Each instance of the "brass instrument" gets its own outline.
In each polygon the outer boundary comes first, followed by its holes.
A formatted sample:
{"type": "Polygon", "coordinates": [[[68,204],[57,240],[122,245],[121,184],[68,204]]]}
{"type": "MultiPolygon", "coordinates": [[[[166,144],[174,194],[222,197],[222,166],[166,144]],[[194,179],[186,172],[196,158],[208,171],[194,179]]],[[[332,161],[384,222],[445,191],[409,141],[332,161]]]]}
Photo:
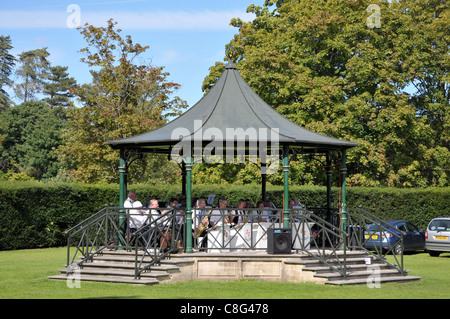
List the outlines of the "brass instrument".
{"type": "Polygon", "coordinates": [[[211,215],[212,210],[210,210],[207,214],[202,220],[200,224],[196,229],[193,236],[194,236],[195,239],[198,239],[205,229],[207,229],[208,225],[208,220],[210,213],[211,215]]]}

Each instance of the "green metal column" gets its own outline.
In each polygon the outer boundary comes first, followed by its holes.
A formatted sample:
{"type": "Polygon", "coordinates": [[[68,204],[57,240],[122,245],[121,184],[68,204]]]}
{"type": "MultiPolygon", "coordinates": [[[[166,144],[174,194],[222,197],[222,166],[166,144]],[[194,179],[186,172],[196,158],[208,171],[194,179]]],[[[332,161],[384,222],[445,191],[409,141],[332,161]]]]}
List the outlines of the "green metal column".
{"type": "Polygon", "coordinates": [[[289,228],[289,146],[284,144],[283,149],[283,161],[282,166],[283,164],[284,184],[284,200],[283,223],[283,227],[285,228],[289,228]]]}
{"type": "MultiPolygon", "coordinates": [[[[120,152],[119,175],[120,180],[119,181],[119,203],[118,207],[123,207],[124,202],[127,197],[127,169],[126,164],[125,153],[124,149],[121,149],[120,152]]],[[[126,224],[126,214],[125,210],[119,210],[119,222],[118,227],[120,235],[119,242],[120,246],[124,245],[123,239],[125,238],[126,224]]]]}
{"type": "Polygon", "coordinates": [[[331,201],[332,177],[332,173],[331,162],[330,153],[329,151],[326,155],[326,165],[327,185],[327,221],[330,222],[333,220],[331,212],[331,201]]]}
{"type": "Polygon", "coordinates": [[[185,253],[193,253],[192,244],[192,199],[191,184],[192,168],[193,164],[192,160],[192,156],[193,155],[189,154],[186,159],[186,166],[185,164],[186,170],[186,229],[185,234],[186,232],[186,248],[185,253]]]}
{"type": "Polygon", "coordinates": [[[346,194],[346,178],[347,174],[346,161],[346,153],[345,148],[342,152],[341,169],[341,213],[340,211],[341,219],[341,225],[340,229],[344,231],[347,231],[347,225],[346,194]]]}

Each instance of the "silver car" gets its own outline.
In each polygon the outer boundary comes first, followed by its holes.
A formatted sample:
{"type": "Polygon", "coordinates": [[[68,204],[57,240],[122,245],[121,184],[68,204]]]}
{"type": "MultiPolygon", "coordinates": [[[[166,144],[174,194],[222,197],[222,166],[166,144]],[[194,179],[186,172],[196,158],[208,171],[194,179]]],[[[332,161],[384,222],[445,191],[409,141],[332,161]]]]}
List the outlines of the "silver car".
{"type": "Polygon", "coordinates": [[[450,252],[450,217],[439,217],[432,220],[429,224],[426,231],[425,236],[425,243],[426,249],[430,255],[430,256],[437,257],[444,252],[450,252]]]}

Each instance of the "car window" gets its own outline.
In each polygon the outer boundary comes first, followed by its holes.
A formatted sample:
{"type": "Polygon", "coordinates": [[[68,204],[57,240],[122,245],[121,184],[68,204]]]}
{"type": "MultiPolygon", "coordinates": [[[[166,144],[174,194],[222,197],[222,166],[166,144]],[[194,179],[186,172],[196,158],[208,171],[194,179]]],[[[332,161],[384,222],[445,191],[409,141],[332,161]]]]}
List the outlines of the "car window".
{"type": "Polygon", "coordinates": [[[431,222],[428,228],[431,230],[438,231],[450,231],[450,220],[442,220],[436,219],[431,222]]]}
{"type": "Polygon", "coordinates": [[[368,231],[379,231],[379,225],[375,224],[368,224],[367,227],[368,231]]]}
{"type": "Polygon", "coordinates": [[[399,224],[398,226],[397,224],[397,229],[399,229],[401,231],[406,232],[407,230],[405,224],[399,224]]]}
{"type": "Polygon", "coordinates": [[[411,232],[419,232],[419,229],[414,225],[410,223],[405,224],[407,225],[407,229],[411,232]]]}

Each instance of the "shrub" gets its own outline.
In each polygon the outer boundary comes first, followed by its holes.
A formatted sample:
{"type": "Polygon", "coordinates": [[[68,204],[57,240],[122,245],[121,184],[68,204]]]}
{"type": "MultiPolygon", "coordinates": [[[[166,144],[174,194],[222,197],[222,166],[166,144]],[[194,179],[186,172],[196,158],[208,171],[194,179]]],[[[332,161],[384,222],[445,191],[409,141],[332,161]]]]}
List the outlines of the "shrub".
{"type": "MultiPolygon", "coordinates": [[[[67,243],[64,232],[101,209],[106,205],[118,206],[119,194],[119,185],[101,184],[97,185],[69,183],[13,182],[4,182],[0,188],[0,250],[63,246],[67,243]]],[[[348,208],[362,207],[384,219],[408,219],[421,228],[425,228],[431,219],[440,215],[449,215],[450,188],[403,189],[387,188],[372,188],[352,187],[347,189],[347,202],[348,208]]],[[[216,206],[219,197],[223,196],[227,198],[230,204],[235,205],[239,199],[249,199],[255,204],[261,197],[261,185],[202,185],[193,185],[192,197],[207,197],[211,194],[217,195],[214,202],[216,206]]],[[[150,196],[165,201],[172,197],[178,197],[181,192],[181,185],[169,185],[151,186],[137,183],[127,188],[136,190],[140,202],[145,203],[150,196]]],[[[310,207],[326,206],[326,188],[317,186],[290,186],[290,197],[296,197],[304,204],[310,207]]],[[[267,198],[273,201],[277,207],[282,207],[283,187],[267,185],[267,198]]],[[[333,207],[338,207],[340,201],[338,188],[332,188],[333,207]]]]}

